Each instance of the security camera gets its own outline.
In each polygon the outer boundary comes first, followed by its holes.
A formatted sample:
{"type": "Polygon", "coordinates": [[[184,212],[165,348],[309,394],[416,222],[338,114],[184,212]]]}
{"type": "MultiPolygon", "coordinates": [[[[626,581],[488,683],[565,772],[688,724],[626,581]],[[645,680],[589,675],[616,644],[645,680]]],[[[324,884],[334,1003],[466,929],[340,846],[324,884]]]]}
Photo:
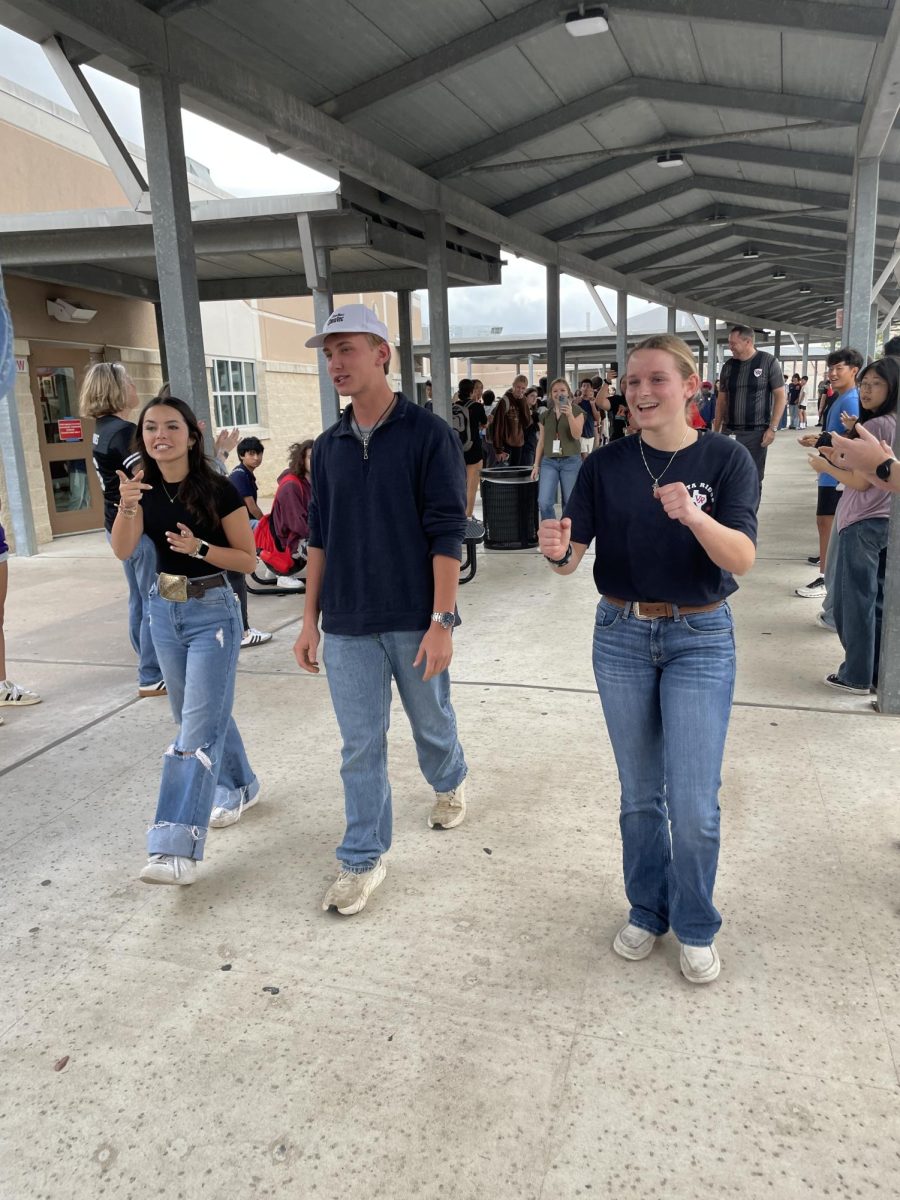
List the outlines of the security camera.
{"type": "Polygon", "coordinates": [[[47,300],[47,311],[49,316],[63,323],[85,324],[91,321],[97,314],[96,310],[61,299],[47,300]]]}

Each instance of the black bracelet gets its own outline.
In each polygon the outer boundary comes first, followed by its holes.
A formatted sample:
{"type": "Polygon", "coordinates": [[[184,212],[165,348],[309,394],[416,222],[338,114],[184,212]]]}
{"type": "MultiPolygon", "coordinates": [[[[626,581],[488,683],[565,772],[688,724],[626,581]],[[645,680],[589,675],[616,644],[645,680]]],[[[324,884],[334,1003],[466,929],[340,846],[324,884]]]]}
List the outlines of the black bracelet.
{"type": "Polygon", "coordinates": [[[567,565],[572,555],[572,548],[571,543],[562,559],[558,560],[554,560],[545,555],[544,556],[546,560],[551,565],[558,568],[567,565]]]}

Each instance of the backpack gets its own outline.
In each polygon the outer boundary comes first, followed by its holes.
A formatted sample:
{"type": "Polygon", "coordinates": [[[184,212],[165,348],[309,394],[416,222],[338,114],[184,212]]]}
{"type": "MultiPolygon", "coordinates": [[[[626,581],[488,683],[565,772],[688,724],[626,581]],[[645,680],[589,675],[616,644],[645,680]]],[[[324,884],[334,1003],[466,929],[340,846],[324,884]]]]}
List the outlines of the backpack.
{"type": "Polygon", "coordinates": [[[473,448],[472,424],[467,406],[455,402],[452,407],[452,425],[460,437],[464,454],[473,448]]]}

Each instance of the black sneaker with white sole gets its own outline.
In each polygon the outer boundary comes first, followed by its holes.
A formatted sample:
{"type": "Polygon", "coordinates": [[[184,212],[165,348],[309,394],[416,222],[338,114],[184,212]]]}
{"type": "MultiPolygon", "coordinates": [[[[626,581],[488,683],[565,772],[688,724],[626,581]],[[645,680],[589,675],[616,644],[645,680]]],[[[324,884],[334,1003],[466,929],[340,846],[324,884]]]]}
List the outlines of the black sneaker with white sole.
{"type": "Polygon", "coordinates": [[[869,686],[863,687],[857,687],[842,681],[836,673],[827,675],[824,681],[827,685],[835,689],[849,694],[865,696],[869,696],[870,692],[869,686]]]}

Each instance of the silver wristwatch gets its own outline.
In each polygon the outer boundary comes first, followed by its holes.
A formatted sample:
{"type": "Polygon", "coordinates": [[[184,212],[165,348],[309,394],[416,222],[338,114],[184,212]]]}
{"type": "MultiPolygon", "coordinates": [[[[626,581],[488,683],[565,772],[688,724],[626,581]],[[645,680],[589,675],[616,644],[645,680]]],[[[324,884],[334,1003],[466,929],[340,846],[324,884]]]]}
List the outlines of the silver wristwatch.
{"type": "Polygon", "coordinates": [[[433,612],[431,615],[431,621],[440,625],[445,630],[453,630],[455,623],[455,613],[451,612],[433,612]]]}
{"type": "Polygon", "coordinates": [[[202,539],[198,539],[199,544],[196,550],[188,556],[194,558],[205,558],[209,549],[209,543],[202,539]]]}

